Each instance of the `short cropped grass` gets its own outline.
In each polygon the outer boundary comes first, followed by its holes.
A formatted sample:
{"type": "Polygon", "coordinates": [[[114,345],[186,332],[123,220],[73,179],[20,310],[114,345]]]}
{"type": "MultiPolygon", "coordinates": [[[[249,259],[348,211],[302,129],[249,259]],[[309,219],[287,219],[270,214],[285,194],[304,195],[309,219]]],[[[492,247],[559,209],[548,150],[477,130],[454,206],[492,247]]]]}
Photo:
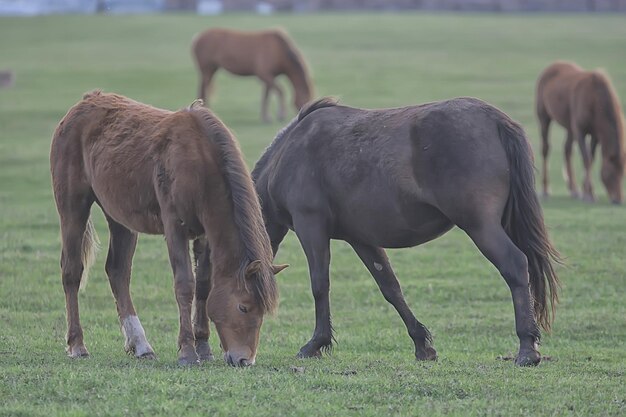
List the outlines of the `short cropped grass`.
{"type": "MultiPolygon", "coordinates": [[[[91,358],[72,361],[64,354],[65,312],[59,265],[60,246],[57,216],[50,187],[48,160],[50,138],[58,121],[85,91],[99,88],[172,110],[188,105],[195,97],[197,79],[188,48],[193,34],[211,25],[251,29],[279,25],[289,30],[311,65],[318,95],[336,95],[349,105],[369,107],[399,106],[459,96],[476,96],[495,104],[524,125],[537,151],[538,135],[533,113],[534,82],[541,69],[556,59],[571,59],[586,67],[604,67],[611,75],[620,96],[626,100],[626,22],[625,16],[549,15],[343,14],[252,16],[57,16],[30,18],[0,18],[0,67],[16,71],[16,85],[0,92],[0,416],[200,415],[267,416],[407,415],[418,416],[552,415],[619,416],[626,414],[626,297],[626,208],[609,205],[595,170],[594,177],[599,203],[591,205],[569,199],[561,176],[563,129],[553,127],[551,169],[554,196],[543,205],[552,238],[568,264],[558,269],[564,286],[553,334],[544,336],[541,352],[551,358],[536,368],[520,369],[497,357],[514,355],[517,348],[510,294],[503,280],[459,229],[418,248],[391,251],[390,256],[413,312],[432,330],[440,358],[437,363],[417,363],[401,320],[380,294],[374,282],[347,244],[333,242],[331,303],[338,342],[331,356],[318,360],[297,360],[294,355],[312,334],[314,313],[305,258],[293,234],[288,235],[276,261],[292,265],[279,276],[281,295],[280,311],[264,323],[256,366],[249,369],[231,369],[220,359],[192,369],[176,367],[177,311],[163,238],[142,235],[135,257],[132,287],[135,304],[159,360],[141,362],[125,355],[114,304],[103,269],[106,250],[101,252],[86,290],[80,294],[82,322],[91,358]]],[[[235,132],[251,167],[282,124],[261,125],[259,111],[261,88],[258,81],[218,73],[212,107],[235,132]]],[[[103,216],[94,208],[94,218],[105,249],[108,240],[103,216]]],[[[210,337],[213,349],[220,353],[215,333],[210,337]]],[[[577,178],[583,177],[576,154],[577,178]]]]}

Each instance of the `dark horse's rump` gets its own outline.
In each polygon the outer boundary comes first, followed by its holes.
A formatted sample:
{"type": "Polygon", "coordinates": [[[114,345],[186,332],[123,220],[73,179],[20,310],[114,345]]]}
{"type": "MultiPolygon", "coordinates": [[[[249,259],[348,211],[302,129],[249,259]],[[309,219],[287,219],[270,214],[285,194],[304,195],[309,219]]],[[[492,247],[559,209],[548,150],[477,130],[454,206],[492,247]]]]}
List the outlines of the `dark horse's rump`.
{"type": "Polygon", "coordinates": [[[320,349],[330,346],[332,335],[328,289],[329,239],[343,239],[352,246],[375,278],[384,296],[398,310],[415,344],[417,359],[432,359],[436,357],[428,331],[413,315],[406,304],[395,276],[382,248],[414,246],[436,238],[457,224],[470,236],[481,251],[498,269],[511,289],[514,301],[517,332],[520,338],[519,364],[536,364],[540,358],[535,346],[539,338],[538,323],[549,329],[557,293],[558,281],[551,262],[559,257],[548,240],[541,210],[534,192],[534,180],[531,149],[521,127],[497,109],[477,99],[460,98],[452,100],[396,109],[366,110],[340,106],[328,99],[323,99],[302,110],[297,119],[280,132],[256,166],[252,175],[262,202],[267,229],[275,252],[288,229],[295,231],[308,258],[316,307],[316,327],[312,338],[300,351],[301,356],[319,356],[320,349]]]}
{"type": "Polygon", "coordinates": [[[88,94],[67,112],[54,134],[50,156],[53,188],[61,225],[62,243],[61,269],[66,299],[68,326],[68,354],[73,357],[87,356],[79,319],[77,292],[82,276],[89,267],[94,240],[93,227],[89,218],[93,202],[101,207],[109,224],[110,238],[106,267],[126,342],[125,349],[139,357],[155,357],[136,314],[129,292],[130,272],[138,232],[165,235],[174,276],[175,290],[180,314],[179,361],[186,364],[213,357],[208,345],[209,316],[215,323],[227,361],[236,365],[246,365],[254,362],[263,314],[276,308],[277,296],[269,240],[265,232],[257,195],[235,139],[226,127],[208,110],[197,105],[175,112],[154,108],[115,94],[105,94],[98,91],[88,94]],[[189,252],[189,239],[195,239],[194,248],[200,260],[194,282],[189,252]],[[248,314],[242,314],[243,305],[248,314]]]}

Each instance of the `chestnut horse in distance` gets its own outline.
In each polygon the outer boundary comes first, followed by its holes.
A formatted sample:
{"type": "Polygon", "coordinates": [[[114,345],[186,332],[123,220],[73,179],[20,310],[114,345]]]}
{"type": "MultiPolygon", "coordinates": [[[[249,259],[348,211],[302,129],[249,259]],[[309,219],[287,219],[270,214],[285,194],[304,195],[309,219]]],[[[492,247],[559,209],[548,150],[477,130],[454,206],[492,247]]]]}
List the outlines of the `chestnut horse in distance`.
{"type": "Polygon", "coordinates": [[[308,261],[316,315],[315,329],[311,338],[299,351],[299,357],[314,357],[331,347],[333,339],[330,311],[329,288],[330,239],[340,239],[350,244],[376,281],[384,297],[399,313],[414,344],[416,360],[434,360],[437,356],[428,329],[416,319],[407,304],[384,249],[413,247],[437,238],[456,225],[466,232],[481,252],[498,270],[510,288],[514,308],[516,332],[519,338],[518,365],[535,365],[542,359],[537,349],[540,336],[539,326],[550,329],[559,284],[552,262],[559,258],[547,235],[540,205],[535,192],[532,151],[522,128],[499,110],[477,99],[460,98],[451,100],[401,108],[368,110],[339,105],[333,100],[323,99],[306,106],[292,122],[278,134],[254,168],[252,175],[261,200],[268,233],[275,253],[289,229],[295,231],[308,261]]]}
{"type": "Polygon", "coordinates": [[[262,101],[261,114],[263,122],[269,122],[268,107],[269,95],[273,90],[277,95],[279,100],[278,119],[282,121],[286,115],[285,95],[282,88],[276,83],[275,78],[284,74],[290,81],[293,87],[294,107],[298,110],[313,97],[313,87],[305,61],[293,42],[284,30],[276,29],[248,32],[234,30],[223,28],[212,28],[195,35],[192,46],[192,51],[200,77],[198,97],[208,104],[207,97],[207,89],[210,93],[212,78],[220,67],[233,74],[241,76],[257,76],[265,85],[262,101]]]}
{"type": "Polygon", "coordinates": [[[548,134],[551,121],[555,120],[568,131],[564,147],[565,173],[570,194],[574,198],[580,197],[574,176],[571,163],[572,146],[575,141],[581,152],[585,170],[582,198],[586,201],[595,201],[591,179],[591,169],[597,145],[600,145],[602,155],[601,178],[612,203],[619,204],[623,201],[622,186],[625,160],[623,116],[617,95],[607,75],[600,70],[586,71],[571,62],[558,61],[546,68],[541,74],[537,82],[536,101],[536,112],[540,126],[543,145],[542,149],[543,161],[543,195],[548,196],[549,190],[548,165],[547,161],[549,150],[548,134]],[[590,147],[586,141],[586,135],[591,135],[590,147]]]}
{"type": "Polygon", "coordinates": [[[129,290],[132,258],[136,247],[138,233],[164,234],[174,277],[175,294],[180,316],[178,363],[184,366],[213,358],[209,345],[209,317],[215,324],[226,360],[230,365],[243,366],[254,364],[263,315],[274,310],[279,299],[274,276],[282,267],[272,266],[272,251],[264,226],[258,198],[236,141],[230,132],[210,110],[197,104],[173,113],[133,101],[123,96],[96,91],[87,94],[69,110],[56,129],[52,142],[50,157],[53,189],[60,220],[62,240],[61,266],[67,313],[67,351],[70,358],[88,356],[79,319],[78,290],[93,262],[96,237],[90,214],[91,204],[96,203],[103,211],[109,226],[110,238],[106,270],[116,303],[127,352],[141,358],[156,357],[135,311],[129,290]],[[196,258],[195,284],[189,248],[189,239],[193,239],[196,258]]]}

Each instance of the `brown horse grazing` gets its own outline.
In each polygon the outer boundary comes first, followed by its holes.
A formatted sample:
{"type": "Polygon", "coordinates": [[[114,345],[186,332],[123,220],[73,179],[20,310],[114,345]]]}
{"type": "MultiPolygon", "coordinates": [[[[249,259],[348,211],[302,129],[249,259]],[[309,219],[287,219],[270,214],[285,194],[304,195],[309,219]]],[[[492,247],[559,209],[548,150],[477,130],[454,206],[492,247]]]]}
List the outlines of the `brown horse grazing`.
{"type": "Polygon", "coordinates": [[[114,94],[106,94],[96,91],[85,95],[82,100],[70,109],[57,128],[53,138],[50,157],[53,188],[60,221],[62,240],[61,266],[68,321],[67,350],[70,357],[87,356],[79,315],[77,295],[80,283],[93,261],[95,234],[90,218],[90,208],[94,202],[101,207],[109,225],[110,239],[106,270],[117,306],[126,351],[142,358],[156,357],[135,311],[129,290],[131,266],[138,233],[164,234],[174,275],[175,293],[180,315],[180,323],[178,360],[180,364],[192,364],[213,358],[208,342],[210,317],[217,329],[226,361],[232,365],[242,366],[254,364],[263,315],[276,309],[278,297],[274,276],[282,267],[272,266],[272,251],[264,226],[257,195],[235,139],[226,127],[208,110],[197,104],[176,112],[157,109],[114,94]],[[195,283],[189,251],[189,239],[193,239],[197,266],[195,283]]]}
{"type": "Polygon", "coordinates": [[[542,72],[537,83],[536,102],[536,112],[539,120],[543,145],[543,192],[546,197],[549,193],[547,157],[549,152],[548,134],[550,123],[554,119],[567,130],[564,153],[565,159],[565,172],[571,197],[579,198],[579,192],[575,182],[571,162],[572,145],[574,141],[578,143],[583,159],[585,171],[583,186],[583,200],[594,201],[594,197],[591,180],[591,168],[597,144],[601,146],[602,158],[601,178],[613,203],[619,204],[623,201],[622,184],[625,160],[623,117],[617,96],[606,74],[601,71],[585,71],[574,63],[558,61],[552,64],[542,72]],[[591,135],[591,148],[589,149],[585,141],[586,134],[591,135]]]}
{"type": "Polygon", "coordinates": [[[265,90],[263,95],[261,111],[262,120],[266,122],[270,121],[268,114],[268,103],[270,91],[274,90],[279,97],[278,119],[282,121],[286,114],[285,98],[282,88],[274,82],[276,77],[283,74],[289,78],[294,90],[294,104],[297,111],[312,98],[313,89],[306,64],[300,53],[285,31],[278,29],[274,29],[252,32],[244,32],[222,28],[213,28],[200,33],[193,40],[192,50],[197,67],[200,74],[200,83],[198,93],[198,97],[206,101],[206,90],[210,89],[212,77],[219,68],[223,68],[235,75],[246,76],[256,75],[265,85],[265,90]]]}
{"type": "Polygon", "coordinates": [[[300,349],[299,357],[320,356],[320,350],[331,347],[333,336],[330,316],[329,285],[330,239],[340,239],[350,244],[373,276],[386,300],[398,311],[415,345],[415,357],[420,360],[435,360],[437,355],[426,327],[417,320],[407,305],[398,282],[383,248],[413,247],[438,237],[456,225],[466,232],[486,258],[496,266],[511,290],[520,347],[516,362],[520,365],[535,365],[542,359],[536,347],[540,337],[538,323],[548,330],[553,317],[559,283],[552,264],[559,256],[547,237],[542,213],[534,188],[532,153],[522,128],[499,110],[477,99],[459,98],[452,100],[396,109],[368,110],[341,106],[331,99],[319,100],[304,108],[294,120],[280,132],[256,165],[252,174],[261,201],[267,229],[275,253],[289,228],[294,230],[301,243],[308,261],[316,312],[316,326],[311,340],[300,349]]]}

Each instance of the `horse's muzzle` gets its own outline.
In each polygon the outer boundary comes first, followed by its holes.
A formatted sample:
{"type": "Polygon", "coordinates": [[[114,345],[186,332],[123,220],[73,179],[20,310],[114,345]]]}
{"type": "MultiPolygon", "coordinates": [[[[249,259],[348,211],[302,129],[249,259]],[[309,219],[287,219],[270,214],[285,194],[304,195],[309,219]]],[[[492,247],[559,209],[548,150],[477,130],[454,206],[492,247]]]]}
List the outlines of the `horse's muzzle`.
{"type": "Polygon", "coordinates": [[[225,361],[230,365],[234,367],[247,367],[253,365],[254,365],[255,361],[254,359],[250,360],[246,358],[234,358],[231,354],[227,352],[224,356],[225,361]]]}

